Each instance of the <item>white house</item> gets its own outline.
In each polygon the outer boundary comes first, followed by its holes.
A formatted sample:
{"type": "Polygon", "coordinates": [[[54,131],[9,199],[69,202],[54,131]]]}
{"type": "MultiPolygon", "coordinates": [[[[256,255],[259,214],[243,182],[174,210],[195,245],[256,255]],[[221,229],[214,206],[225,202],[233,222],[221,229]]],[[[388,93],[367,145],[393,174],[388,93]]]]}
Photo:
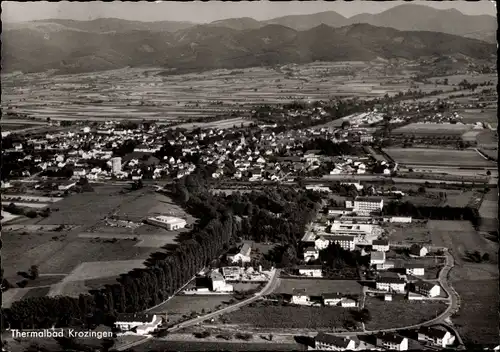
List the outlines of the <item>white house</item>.
{"type": "Polygon", "coordinates": [[[340,303],[341,307],[349,308],[353,307],[357,307],[357,301],[354,299],[347,297],[346,297],[342,299],[340,303]]]}
{"type": "Polygon", "coordinates": [[[341,337],[330,334],[322,333],[320,332],[314,339],[315,345],[315,349],[317,350],[334,351],[338,351],[353,350],[357,347],[355,341],[347,337],[341,337]]]}
{"type": "Polygon", "coordinates": [[[324,237],[330,242],[328,243],[335,243],[337,244],[344,249],[347,250],[351,251],[355,249],[355,245],[354,236],[350,236],[346,235],[347,236],[333,235],[329,235],[324,237]]]}
{"type": "Polygon", "coordinates": [[[309,305],[310,303],[310,297],[305,293],[305,289],[294,289],[292,295],[291,302],[292,304],[303,305],[309,305]]]}
{"type": "Polygon", "coordinates": [[[339,304],[342,300],[344,297],[342,294],[338,293],[326,293],[322,295],[323,302],[325,306],[335,306],[339,304]]]}
{"type": "Polygon", "coordinates": [[[181,229],[185,227],[187,223],[184,219],[179,218],[170,216],[159,216],[155,217],[147,218],[146,222],[153,225],[166,228],[167,230],[171,231],[181,229]]]}
{"type": "Polygon", "coordinates": [[[441,287],[437,284],[423,281],[419,281],[414,284],[414,288],[416,293],[429,297],[436,297],[440,295],[441,291],[441,287]]]}
{"type": "Polygon", "coordinates": [[[454,343],[455,339],[455,336],[451,335],[449,331],[445,330],[438,329],[430,327],[422,327],[418,330],[418,341],[429,342],[434,345],[444,348],[454,343]]]}
{"type": "Polygon", "coordinates": [[[320,265],[310,265],[308,266],[300,266],[298,269],[300,275],[308,276],[313,277],[322,277],[322,266],[320,265]]]}
{"type": "MultiPolygon", "coordinates": [[[[369,213],[382,211],[383,207],[383,200],[382,198],[374,197],[358,197],[360,196],[356,197],[353,203],[353,207],[355,212],[364,213],[369,213]]],[[[347,203],[346,202],[346,207],[349,207],[347,203]]]]}
{"type": "Polygon", "coordinates": [[[392,277],[381,277],[383,278],[379,278],[376,282],[376,289],[382,291],[392,291],[402,293],[406,290],[405,289],[406,283],[404,279],[392,277]]]}
{"type": "Polygon", "coordinates": [[[320,236],[313,242],[315,243],[315,247],[317,250],[321,250],[326,248],[329,246],[330,242],[325,236],[320,236]]]}
{"type": "Polygon", "coordinates": [[[312,247],[306,247],[304,251],[304,260],[307,262],[313,260],[317,260],[319,257],[319,252],[316,248],[312,247]]]}
{"type": "Polygon", "coordinates": [[[373,240],[372,243],[372,250],[375,251],[387,252],[390,248],[389,243],[387,240],[373,240]]]}
{"type": "Polygon", "coordinates": [[[377,335],[376,342],[377,346],[383,347],[389,350],[404,351],[408,350],[408,338],[392,333],[384,333],[377,335]]]}
{"type": "Polygon", "coordinates": [[[115,323],[115,326],[122,332],[129,332],[135,328],[136,333],[140,335],[145,335],[152,332],[158,328],[162,324],[162,319],[159,315],[153,314],[146,314],[135,313],[131,314],[119,314],[115,323]]]}
{"type": "Polygon", "coordinates": [[[412,263],[408,263],[404,266],[407,275],[422,276],[425,274],[425,269],[423,265],[421,264],[412,263]]]}
{"type": "Polygon", "coordinates": [[[240,248],[238,252],[234,253],[231,253],[227,255],[227,259],[231,261],[233,263],[243,262],[243,263],[252,261],[250,256],[251,252],[251,247],[248,243],[244,243],[240,248]]]}
{"type": "Polygon", "coordinates": [[[386,259],[385,252],[371,252],[370,255],[370,265],[375,265],[382,264],[384,263],[386,259]]]}
{"type": "Polygon", "coordinates": [[[212,286],[212,291],[219,292],[233,292],[233,286],[229,284],[226,284],[225,280],[222,274],[215,270],[210,273],[210,279],[212,286]]]}
{"type": "Polygon", "coordinates": [[[410,248],[410,256],[413,257],[423,257],[427,255],[428,254],[428,250],[426,247],[415,244],[413,244],[410,248]]]}

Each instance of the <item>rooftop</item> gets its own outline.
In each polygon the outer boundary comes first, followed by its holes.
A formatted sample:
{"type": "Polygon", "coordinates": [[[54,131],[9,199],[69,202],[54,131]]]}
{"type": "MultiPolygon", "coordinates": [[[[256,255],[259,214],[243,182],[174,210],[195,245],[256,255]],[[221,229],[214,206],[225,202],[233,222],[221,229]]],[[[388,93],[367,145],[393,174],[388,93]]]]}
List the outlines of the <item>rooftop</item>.
{"type": "Polygon", "coordinates": [[[153,321],[154,315],[155,314],[151,314],[131,313],[121,313],[123,314],[118,314],[116,321],[117,322],[135,322],[148,323],[153,321]]]}
{"type": "Polygon", "coordinates": [[[328,344],[343,348],[347,348],[351,340],[349,338],[341,337],[330,334],[320,332],[315,338],[315,342],[319,342],[328,344]]]}

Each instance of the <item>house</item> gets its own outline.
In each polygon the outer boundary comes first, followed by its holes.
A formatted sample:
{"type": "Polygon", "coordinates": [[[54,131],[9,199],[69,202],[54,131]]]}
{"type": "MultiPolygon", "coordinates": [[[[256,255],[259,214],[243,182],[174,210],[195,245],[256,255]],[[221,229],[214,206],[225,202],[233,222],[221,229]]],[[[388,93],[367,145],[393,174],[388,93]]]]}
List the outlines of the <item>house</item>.
{"type": "Polygon", "coordinates": [[[389,350],[404,351],[408,350],[408,338],[392,333],[382,333],[377,335],[376,340],[376,345],[385,348],[389,350]]]}
{"type": "Polygon", "coordinates": [[[308,266],[300,266],[298,269],[300,275],[308,276],[313,277],[322,277],[322,266],[320,265],[310,265],[308,266]]]}
{"type": "Polygon", "coordinates": [[[249,262],[250,262],[251,258],[250,256],[251,252],[251,247],[248,243],[244,243],[240,248],[238,252],[227,254],[227,259],[231,261],[233,263],[244,262],[242,263],[249,262]]]}
{"type": "Polygon", "coordinates": [[[341,307],[349,308],[356,307],[357,307],[357,300],[353,298],[347,297],[346,297],[342,299],[340,303],[341,307]]]}
{"type": "Polygon", "coordinates": [[[184,228],[186,226],[187,222],[183,219],[175,217],[167,216],[159,216],[155,217],[147,218],[146,222],[153,225],[165,228],[170,231],[177,230],[184,228]]]}
{"type": "Polygon", "coordinates": [[[418,341],[429,342],[434,345],[444,348],[454,343],[455,339],[455,336],[451,335],[449,331],[430,327],[426,327],[422,326],[418,331],[418,341]]]}
{"type": "Polygon", "coordinates": [[[409,253],[411,257],[423,257],[427,255],[428,251],[429,250],[425,247],[420,245],[414,244],[410,247],[410,251],[409,253]]]}
{"type": "Polygon", "coordinates": [[[352,210],[346,208],[340,207],[329,207],[328,210],[328,215],[347,215],[353,212],[352,211],[352,210]]]}
{"type": "Polygon", "coordinates": [[[390,248],[389,243],[387,240],[373,240],[372,243],[372,250],[375,251],[387,252],[390,248]]]}
{"type": "Polygon", "coordinates": [[[382,291],[391,291],[403,293],[405,290],[406,283],[404,279],[393,277],[380,277],[376,282],[376,289],[382,291]]]}
{"type": "Polygon", "coordinates": [[[240,280],[241,274],[241,268],[237,266],[230,266],[226,267],[223,267],[221,268],[223,276],[227,282],[229,280],[235,281],[240,280]]]}
{"type": "Polygon", "coordinates": [[[305,292],[307,291],[304,289],[294,289],[292,294],[291,301],[292,304],[303,305],[309,305],[310,303],[310,298],[305,292]]]}
{"type": "Polygon", "coordinates": [[[342,300],[344,297],[342,294],[338,293],[326,293],[322,295],[323,304],[326,306],[335,306],[339,304],[342,300]]]}
{"type": "Polygon", "coordinates": [[[422,276],[425,274],[425,270],[423,265],[422,264],[412,263],[408,263],[404,266],[407,275],[422,276]]]}
{"type": "Polygon", "coordinates": [[[380,252],[376,251],[378,252],[371,252],[370,255],[370,265],[384,264],[386,259],[385,252],[380,252]]]}
{"type": "Polygon", "coordinates": [[[140,335],[145,335],[152,332],[158,328],[162,324],[162,319],[159,315],[153,314],[146,314],[135,313],[131,314],[119,314],[115,323],[116,328],[123,332],[129,332],[134,329],[136,333],[140,335]]]}
{"type": "Polygon", "coordinates": [[[304,251],[304,260],[307,262],[313,260],[317,260],[319,257],[319,251],[314,247],[306,247],[304,251]]]}
{"type": "Polygon", "coordinates": [[[355,341],[347,337],[341,337],[330,334],[320,332],[314,339],[315,349],[318,350],[341,351],[349,350],[353,350],[357,347],[355,341]]]}
{"type": "Polygon", "coordinates": [[[414,290],[415,292],[424,296],[431,297],[435,297],[439,296],[441,292],[441,287],[437,284],[423,281],[419,281],[414,284],[414,290]]]}
{"type": "Polygon", "coordinates": [[[212,291],[219,292],[232,292],[233,290],[233,286],[229,284],[226,284],[225,280],[222,274],[217,271],[213,270],[210,274],[211,287],[212,291]]]}

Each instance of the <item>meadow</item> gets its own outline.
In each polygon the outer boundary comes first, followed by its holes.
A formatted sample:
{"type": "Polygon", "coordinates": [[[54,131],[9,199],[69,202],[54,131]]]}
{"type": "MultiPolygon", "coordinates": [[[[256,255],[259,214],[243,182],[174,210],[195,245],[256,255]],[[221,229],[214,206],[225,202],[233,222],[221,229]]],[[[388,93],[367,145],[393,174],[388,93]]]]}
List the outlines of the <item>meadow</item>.
{"type": "Polygon", "coordinates": [[[337,293],[335,292],[346,294],[362,294],[362,286],[355,280],[334,280],[312,279],[294,279],[280,278],[280,283],[278,287],[273,293],[291,294],[294,289],[305,289],[307,295],[321,295],[325,293],[337,293]]]}

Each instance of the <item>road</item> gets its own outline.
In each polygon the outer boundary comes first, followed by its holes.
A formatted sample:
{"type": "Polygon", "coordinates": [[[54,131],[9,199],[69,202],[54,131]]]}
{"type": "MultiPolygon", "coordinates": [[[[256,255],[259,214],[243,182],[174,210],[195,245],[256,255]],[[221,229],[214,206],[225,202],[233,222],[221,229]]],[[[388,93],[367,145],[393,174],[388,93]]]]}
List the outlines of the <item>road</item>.
{"type": "Polygon", "coordinates": [[[272,269],[274,270],[269,281],[264,288],[253,296],[245,300],[230,306],[214,312],[181,323],[167,330],[170,332],[174,332],[184,328],[189,327],[195,325],[204,321],[218,316],[222,314],[229,313],[249,304],[261,299],[264,296],[274,291],[278,287],[279,283],[279,269],[272,269]]]}

